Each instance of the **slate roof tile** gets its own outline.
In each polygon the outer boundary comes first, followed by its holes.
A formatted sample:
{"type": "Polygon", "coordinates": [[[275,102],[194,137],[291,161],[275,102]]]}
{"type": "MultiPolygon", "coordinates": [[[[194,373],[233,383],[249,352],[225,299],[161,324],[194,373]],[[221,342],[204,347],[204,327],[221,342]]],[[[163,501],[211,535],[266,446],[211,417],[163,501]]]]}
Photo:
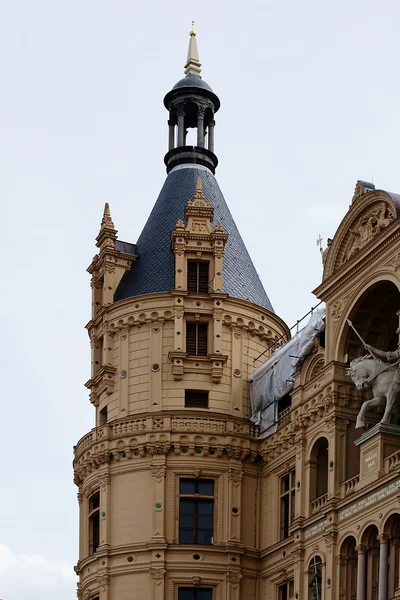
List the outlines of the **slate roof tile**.
{"type": "Polygon", "coordinates": [[[272,306],[265,291],[215,178],[207,168],[196,165],[180,165],[170,172],[135,247],[135,253],[138,258],[124,275],[116,291],[114,299],[116,301],[140,295],[168,291],[174,288],[174,255],[170,248],[170,235],[178,219],[184,219],[184,209],[189,199],[193,199],[198,176],[201,177],[206,200],[210,201],[214,209],[214,223],[221,223],[225,231],[229,236],[225,247],[223,285],[223,291],[233,297],[250,301],[273,312],[272,306]]]}

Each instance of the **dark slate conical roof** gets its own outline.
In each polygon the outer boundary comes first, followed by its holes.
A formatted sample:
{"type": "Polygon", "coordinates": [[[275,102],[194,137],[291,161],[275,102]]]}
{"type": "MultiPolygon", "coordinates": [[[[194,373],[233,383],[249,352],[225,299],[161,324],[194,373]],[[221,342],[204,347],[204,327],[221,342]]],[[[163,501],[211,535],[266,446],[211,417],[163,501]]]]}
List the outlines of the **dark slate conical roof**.
{"type": "Polygon", "coordinates": [[[116,301],[140,295],[173,290],[175,273],[174,255],[170,247],[171,231],[175,229],[176,221],[184,218],[184,210],[188,200],[193,199],[196,187],[197,177],[201,177],[205,199],[210,202],[214,210],[214,223],[221,223],[225,232],[229,234],[225,249],[223,279],[223,291],[233,297],[249,301],[273,312],[273,309],[233,219],[215,177],[207,168],[197,165],[184,164],[176,167],[169,173],[155,205],[137,242],[135,253],[137,257],[130,270],[125,273],[116,291],[114,299],[116,301]]]}

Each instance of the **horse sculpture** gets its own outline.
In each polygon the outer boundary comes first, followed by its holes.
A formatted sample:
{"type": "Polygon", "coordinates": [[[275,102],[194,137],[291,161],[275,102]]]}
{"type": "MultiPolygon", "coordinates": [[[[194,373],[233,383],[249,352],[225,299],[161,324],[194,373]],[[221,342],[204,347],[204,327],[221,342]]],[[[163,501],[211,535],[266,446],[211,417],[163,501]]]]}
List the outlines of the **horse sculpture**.
{"type": "Polygon", "coordinates": [[[358,390],[368,388],[372,388],[373,398],[364,402],[357,417],[356,428],[365,427],[364,415],[366,410],[375,407],[380,407],[386,404],[383,416],[380,422],[388,424],[392,415],[398,415],[400,411],[400,386],[396,381],[396,377],[398,370],[398,366],[393,366],[378,359],[371,358],[370,356],[363,356],[352,361],[349,368],[346,372],[352,379],[358,390]]]}

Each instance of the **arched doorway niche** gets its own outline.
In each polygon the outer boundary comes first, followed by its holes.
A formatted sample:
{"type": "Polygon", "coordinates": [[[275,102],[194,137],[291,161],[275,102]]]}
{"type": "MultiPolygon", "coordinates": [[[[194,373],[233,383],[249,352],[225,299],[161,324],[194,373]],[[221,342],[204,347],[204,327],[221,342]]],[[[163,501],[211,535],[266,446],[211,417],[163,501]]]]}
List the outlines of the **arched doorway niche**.
{"type": "MultiPolygon", "coordinates": [[[[374,282],[362,293],[353,306],[347,317],[352,321],[353,325],[366,343],[385,351],[397,349],[398,339],[396,332],[399,325],[399,318],[397,313],[400,309],[400,293],[396,284],[386,279],[374,282]]],[[[342,362],[348,362],[365,354],[365,350],[360,340],[355,333],[346,323],[343,329],[338,348],[338,359],[342,362]]]]}
{"type": "Polygon", "coordinates": [[[380,544],[378,539],[379,533],[377,526],[372,524],[366,528],[361,537],[361,544],[365,551],[365,562],[361,565],[361,570],[358,574],[359,580],[363,581],[366,591],[365,600],[377,600],[378,596],[379,576],[379,568],[380,544]]]}
{"type": "Polygon", "coordinates": [[[339,575],[340,579],[340,597],[344,600],[355,600],[357,589],[357,566],[358,560],[356,539],[352,536],[348,536],[342,543],[340,548],[339,559],[340,571],[339,575]]]}
{"type": "Polygon", "coordinates": [[[387,553],[388,561],[387,578],[388,598],[391,599],[399,596],[400,590],[400,583],[399,579],[400,573],[400,514],[396,513],[390,515],[386,521],[383,529],[384,533],[381,541],[388,544],[387,553]]]}
{"type": "Polygon", "coordinates": [[[320,511],[326,503],[328,495],[328,477],[329,443],[326,437],[319,437],[314,443],[312,447],[308,463],[309,471],[309,487],[310,509],[310,515],[314,514],[320,511]]]}

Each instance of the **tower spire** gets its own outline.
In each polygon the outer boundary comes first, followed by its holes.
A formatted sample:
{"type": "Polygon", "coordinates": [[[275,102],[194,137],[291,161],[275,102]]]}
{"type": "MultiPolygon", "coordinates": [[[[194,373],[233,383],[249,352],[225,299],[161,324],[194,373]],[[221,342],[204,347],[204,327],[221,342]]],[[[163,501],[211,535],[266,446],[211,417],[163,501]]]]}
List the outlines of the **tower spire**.
{"type": "Polygon", "coordinates": [[[199,58],[196,37],[196,33],[194,27],[194,21],[192,21],[192,29],[190,32],[190,36],[187,60],[184,71],[185,75],[191,73],[199,75],[201,71],[201,63],[199,62],[199,58]]]}

